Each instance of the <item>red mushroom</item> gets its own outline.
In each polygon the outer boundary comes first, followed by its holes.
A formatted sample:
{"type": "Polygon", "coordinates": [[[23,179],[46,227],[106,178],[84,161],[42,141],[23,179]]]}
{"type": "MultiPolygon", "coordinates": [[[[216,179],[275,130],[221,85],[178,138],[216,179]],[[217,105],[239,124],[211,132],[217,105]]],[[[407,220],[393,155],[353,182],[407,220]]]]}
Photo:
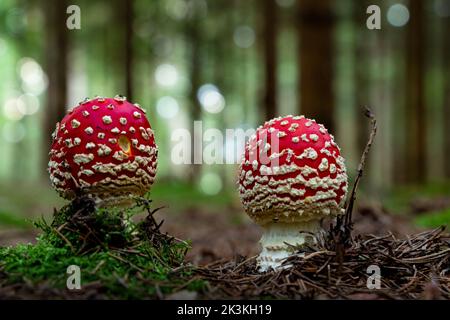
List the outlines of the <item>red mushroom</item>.
{"type": "Polygon", "coordinates": [[[52,184],[62,197],[72,200],[78,193],[87,194],[99,200],[104,204],[121,204],[127,202],[132,196],[140,196],[148,192],[154,180],[156,171],[158,150],[155,141],[153,132],[144,111],[139,105],[130,103],[122,96],[117,96],[113,98],[104,98],[98,97],[91,100],[87,99],[69,111],[62,121],[56,125],[56,129],[52,136],[53,140],[48,167],[52,184]]]}
{"type": "Polygon", "coordinates": [[[279,267],[284,259],[293,253],[292,246],[301,246],[307,243],[313,243],[322,229],[320,223],[323,217],[331,217],[343,214],[343,207],[347,190],[347,177],[345,165],[339,148],[324,126],[302,116],[288,116],[270,120],[257,129],[256,133],[249,141],[246,146],[238,180],[240,197],[247,214],[265,230],[260,241],[263,249],[257,260],[260,271],[279,267]]]}

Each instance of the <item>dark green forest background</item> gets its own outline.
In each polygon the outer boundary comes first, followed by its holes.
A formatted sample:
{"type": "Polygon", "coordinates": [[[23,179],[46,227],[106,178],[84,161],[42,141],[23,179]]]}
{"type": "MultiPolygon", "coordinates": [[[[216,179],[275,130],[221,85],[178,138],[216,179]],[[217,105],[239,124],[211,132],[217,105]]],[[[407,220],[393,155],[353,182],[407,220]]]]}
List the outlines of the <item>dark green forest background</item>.
{"type": "Polygon", "coordinates": [[[52,208],[63,203],[51,188],[46,170],[51,132],[66,110],[86,97],[124,95],[146,108],[160,149],[157,178],[151,194],[155,202],[179,213],[195,205],[223,215],[231,210],[241,211],[235,183],[237,165],[174,165],[171,161],[171,133],[178,128],[191,129],[194,120],[203,120],[204,129],[252,128],[277,115],[304,114],[325,124],[334,135],[346,159],[349,173],[354,176],[368,133],[368,121],[363,117],[362,106],[370,106],[378,120],[379,130],[367,167],[359,200],[363,203],[377,204],[394,213],[411,214],[419,206],[430,205],[426,215],[412,218],[417,224],[428,226],[450,222],[450,139],[450,0],[444,0],[338,0],[98,0],[94,1],[34,0],[0,0],[0,226],[5,229],[30,226],[24,219],[51,214],[52,208]],[[381,30],[370,30],[366,27],[367,7],[376,3],[381,9],[381,30]],[[67,30],[67,5],[78,5],[81,10],[81,30],[67,30]],[[199,92],[213,92],[209,101],[201,100],[199,92]]]}

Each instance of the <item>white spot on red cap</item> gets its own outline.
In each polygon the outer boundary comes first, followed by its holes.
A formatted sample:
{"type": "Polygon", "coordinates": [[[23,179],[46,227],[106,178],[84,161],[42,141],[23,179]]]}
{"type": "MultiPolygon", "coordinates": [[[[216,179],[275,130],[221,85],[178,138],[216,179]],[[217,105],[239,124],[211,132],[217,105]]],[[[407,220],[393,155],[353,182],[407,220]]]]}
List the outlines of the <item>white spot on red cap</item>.
{"type": "Polygon", "coordinates": [[[96,148],[96,144],[92,142],[88,142],[86,145],[86,149],[92,149],[96,148]]]}
{"type": "Polygon", "coordinates": [[[328,159],[326,158],[322,158],[321,162],[319,166],[319,170],[322,171],[322,172],[327,170],[328,168],[328,159]]]}
{"type": "Polygon", "coordinates": [[[75,119],[74,118],[71,122],[71,125],[73,129],[75,129],[79,127],[81,123],[77,120],[75,119]]]}
{"type": "Polygon", "coordinates": [[[75,154],[73,160],[76,164],[80,165],[81,164],[85,164],[90,162],[94,159],[94,155],[91,153],[87,154],[75,154]]]}
{"type": "Polygon", "coordinates": [[[150,138],[146,130],[144,129],[146,128],[140,127],[139,128],[142,138],[143,136],[143,139],[147,140],[151,139],[150,138]]]}
{"type": "Polygon", "coordinates": [[[336,165],[334,164],[330,164],[330,173],[335,173],[336,171],[336,165]]]}
{"type": "Polygon", "coordinates": [[[316,134],[310,134],[309,137],[312,141],[317,142],[319,138],[320,137],[316,134]]]}
{"type": "Polygon", "coordinates": [[[97,154],[100,156],[108,156],[112,151],[113,150],[106,145],[104,144],[99,144],[98,147],[97,154]]]}
{"type": "Polygon", "coordinates": [[[134,118],[139,119],[140,119],[142,115],[141,114],[141,113],[136,111],[134,112],[133,113],[134,118]]]}
{"type": "Polygon", "coordinates": [[[72,139],[70,138],[66,139],[65,138],[64,143],[65,143],[67,147],[71,148],[73,146],[72,141],[72,139]]]}
{"type": "Polygon", "coordinates": [[[102,117],[102,120],[104,124],[110,124],[112,123],[112,119],[111,116],[106,115],[102,117]]]}
{"type": "Polygon", "coordinates": [[[306,133],[302,134],[301,137],[302,141],[306,142],[310,142],[308,138],[307,137],[306,133]]]}
{"type": "Polygon", "coordinates": [[[126,97],[122,95],[116,95],[114,98],[115,101],[120,102],[124,102],[126,101],[126,97]]]}

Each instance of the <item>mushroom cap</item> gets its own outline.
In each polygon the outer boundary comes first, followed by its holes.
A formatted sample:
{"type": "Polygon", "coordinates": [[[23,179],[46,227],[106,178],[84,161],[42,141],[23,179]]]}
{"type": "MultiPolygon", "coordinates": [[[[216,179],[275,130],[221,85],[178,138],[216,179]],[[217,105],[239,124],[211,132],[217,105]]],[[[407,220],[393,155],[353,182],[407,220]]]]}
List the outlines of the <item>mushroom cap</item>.
{"type": "Polygon", "coordinates": [[[240,197],[246,212],[254,221],[262,225],[272,222],[304,222],[321,219],[327,216],[336,216],[344,213],[343,207],[347,190],[347,175],[343,157],[340,154],[340,149],[334,141],[334,137],[328,133],[324,126],[302,116],[290,116],[274,118],[258,128],[255,133],[246,144],[244,155],[239,170],[238,182],[240,197]]]}
{"type": "Polygon", "coordinates": [[[89,194],[102,200],[125,198],[143,195],[149,191],[154,179],[156,171],[158,150],[155,141],[153,132],[144,111],[139,105],[130,103],[121,95],[114,98],[102,98],[98,97],[91,100],[87,99],[69,111],[60,123],[57,123],[55,131],[52,136],[53,140],[48,167],[51,183],[61,196],[67,199],[73,199],[78,193],[89,194]]]}

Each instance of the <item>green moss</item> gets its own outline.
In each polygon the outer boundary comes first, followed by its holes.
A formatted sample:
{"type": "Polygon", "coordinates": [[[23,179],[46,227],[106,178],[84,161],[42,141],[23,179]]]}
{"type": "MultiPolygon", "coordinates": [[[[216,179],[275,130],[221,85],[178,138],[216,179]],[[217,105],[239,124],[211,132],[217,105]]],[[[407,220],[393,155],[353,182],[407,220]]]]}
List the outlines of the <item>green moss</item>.
{"type": "Polygon", "coordinates": [[[439,211],[432,212],[422,215],[419,217],[415,219],[415,223],[419,226],[430,228],[433,228],[438,227],[443,225],[449,227],[450,227],[450,208],[447,208],[447,209],[439,211]]]}
{"type": "Polygon", "coordinates": [[[391,212],[400,214],[404,214],[409,213],[411,205],[411,201],[414,199],[426,197],[427,198],[431,198],[435,197],[444,196],[450,194],[450,184],[447,182],[436,182],[434,183],[429,183],[425,185],[415,186],[414,185],[402,186],[394,188],[384,200],[383,202],[387,209],[391,212]]]}
{"type": "Polygon", "coordinates": [[[8,212],[1,212],[0,210],[0,225],[10,226],[18,228],[25,229],[32,227],[31,223],[21,218],[20,218],[13,214],[8,212]]]}
{"type": "Polygon", "coordinates": [[[35,224],[44,232],[38,237],[36,244],[20,245],[14,247],[0,248],[0,285],[17,284],[25,283],[35,285],[43,283],[52,288],[65,290],[67,277],[67,266],[74,265],[80,266],[82,287],[94,283],[100,283],[100,291],[110,297],[122,299],[152,298],[158,293],[169,293],[178,288],[184,287],[190,290],[201,290],[205,285],[203,281],[191,281],[191,267],[184,265],[184,257],[190,246],[187,242],[181,241],[159,232],[159,226],[153,218],[154,211],[150,210],[150,201],[143,199],[138,200],[138,205],[131,210],[108,209],[96,209],[91,201],[84,199],[73,202],[55,213],[54,219],[51,225],[42,219],[35,224]],[[135,213],[144,210],[149,213],[142,222],[134,223],[129,218],[135,213]]]}
{"type": "Polygon", "coordinates": [[[233,192],[224,191],[218,196],[207,195],[200,191],[197,187],[181,182],[161,182],[154,186],[151,191],[153,200],[157,203],[171,203],[170,208],[176,211],[179,209],[189,207],[199,207],[204,206],[205,202],[209,207],[214,206],[220,208],[228,206],[233,198],[233,192]]]}

